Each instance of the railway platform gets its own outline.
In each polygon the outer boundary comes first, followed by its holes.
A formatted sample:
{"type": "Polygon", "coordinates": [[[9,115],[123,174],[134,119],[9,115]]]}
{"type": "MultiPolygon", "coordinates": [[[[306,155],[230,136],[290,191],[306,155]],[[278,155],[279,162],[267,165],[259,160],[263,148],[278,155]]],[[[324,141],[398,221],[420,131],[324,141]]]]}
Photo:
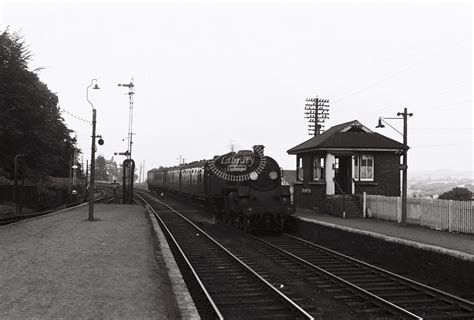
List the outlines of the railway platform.
{"type": "Polygon", "coordinates": [[[451,233],[422,227],[409,225],[404,227],[394,222],[382,220],[363,218],[340,218],[318,213],[312,210],[298,209],[290,221],[290,232],[311,241],[374,264],[394,272],[467,298],[474,301],[474,272],[474,235],[468,234],[451,233]]]}
{"type": "MultiPolygon", "coordinates": [[[[95,205],[94,221],[88,221],[88,207],[84,205],[33,219],[0,227],[0,319],[65,319],[76,318],[99,319],[175,319],[183,316],[177,297],[186,294],[187,288],[176,289],[176,275],[170,277],[169,270],[173,262],[170,254],[164,254],[167,245],[155,235],[155,231],[144,208],[136,205],[100,205],[95,205]]],[[[189,310],[186,318],[197,318],[189,310]]]]}
{"type": "Polygon", "coordinates": [[[312,210],[298,209],[295,215],[297,219],[321,225],[371,237],[391,242],[435,252],[455,257],[464,260],[474,261],[474,235],[453,233],[422,227],[408,225],[404,227],[395,222],[377,219],[363,218],[348,218],[344,219],[323,214],[319,214],[312,210]]]}

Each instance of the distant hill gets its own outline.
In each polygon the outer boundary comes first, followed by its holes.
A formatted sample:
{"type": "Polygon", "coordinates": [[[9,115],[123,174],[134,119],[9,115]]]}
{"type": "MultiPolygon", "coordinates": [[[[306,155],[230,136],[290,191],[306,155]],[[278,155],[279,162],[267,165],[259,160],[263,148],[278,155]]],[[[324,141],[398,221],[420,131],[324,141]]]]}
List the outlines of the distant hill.
{"type": "Polygon", "coordinates": [[[464,187],[474,192],[474,172],[470,171],[440,170],[436,170],[434,171],[419,171],[409,172],[408,181],[408,193],[410,196],[425,197],[432,197],[436,198],[438,195],[451,190],[456,187],[464,187]]]}
{"type": "MultiPolygon", "coordinates": [[[[408,196],[425,197],[432,197],[436,198],[438,195],[451,190],[455,187],[463,187],[468,189],[474,193],[474,172],[470,171],[440,170],[434,171],[409,171],[408,182],[408,196]]],[[[296,181],[296,170],[282,170],[283,174],[282,182],[291,185],[296,181]]]]}
{"type": "Polygon", "coordinates": [[[458,179],[461,178],[470,179],[474,180],[474,171],[459,171],[455,170],[445,169],[443,170],[412,171],[408,170],[408,179],[424,178],[441,179],[450,178],[454,178],[458,179]]]}

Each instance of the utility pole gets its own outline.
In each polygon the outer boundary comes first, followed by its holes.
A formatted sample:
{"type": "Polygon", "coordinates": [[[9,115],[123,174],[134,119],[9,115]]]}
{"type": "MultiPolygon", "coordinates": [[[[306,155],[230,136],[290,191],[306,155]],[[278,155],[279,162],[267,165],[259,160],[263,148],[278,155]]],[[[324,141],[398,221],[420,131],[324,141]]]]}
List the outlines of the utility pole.
{"type": "Polygon", "coordinates": [[[85,198],[88,199],[88,178],[89,166],[87,158],[86,160],[86,164],[85,181],[85,198]]]}
{"type": "Polygon", "coordinates": [[[230,146],[229,144],[231,152],[234,152],[235,150],[235,145],[233,140],[231,138],[230,142],[230,146]]]}
{"type": "Polygon", "coordinates": [[[407,122],[408,116],[413,116],[413,113],[408,113],[405,107],[403,113],[399,112],[396,116],[403,116],[404,123],[403,134],[403,163],[401,168],[402,170],[402,226],[406,226],[407,220],[407,171],[408,167],[407,156],[408,147],[407,140],[407,127],[408,123],[407,122]]]}
{"type": "Polygon", "coordinates": [[[323,124],[327,118],[329,119],[329,99],[321,99],[316,96],[316,98],[307,98],[305,105],[305,118],[308,119],[309,124],[308,125],[309,134],[315,136],[320,135],[323,131],[323,124]]]}
{"type": "Polygon", "coordinates": [[[128,91],[129,99],[129,117],[128,136],[128,152],[127,159],[131,159],[132,157],[133,134],[133,106],[134,106],[133,102],[134,90],[133,78],[132,76],[131,82],[127,84],[118,84],[119,87],[125,87],[129,88],[129,93],[128,91]]]}
{"type": "Polygon", "coordinates": [[[142,174],[143,166],[141,162],[140,164],[139,179],[139,183],[143,182],[142,181],[142,174]]]}
{"type": "Polygon", "coordinates": [[[407,222],[407,171],[408,167],[407,154],[409,148],[407,143],[408,121],[408,116],[413,116],[413,113],[409,113],[405,107],[403,112],[397,112],[397,118],[379,117],[378,126],[377,124],[376,128],[383,128],[385,127],[382,122],[384,122],[401,135],[403,136],[403,148],[402,152],[403,158],[403,162],[399,169],[402,170],[402,211],[401,222],[402,226],[406,226],[407,222]],[[403,128],[403,133],[402,133],[387,122],[385,119],[402,120],[402,118],[404,123],[403,128]]]}
{"type": "MultiPolygon", "coordinates": [[[[94,218],[94,196],[95,174],[95,163],[96,141],[96,110],[92,102],[89,100],[88,93],[89,87],[96,90],[100,89],[97,84],[97,79],[92,79],[91,83],[86,89],[86,99],[92,107],[92,125],[91,148],[91,152],[90,175],[90,180],[89,201],[89,205],[88,220],[93,222],[94,218]],[[95,83],[95,86],[92,85],[95,83]]],[[[102,145],[103,141],[99,140],[99,144],[102,145]]]]}
{"type": "Polygon", "coordinates": [[[93,222],[94,218],[94,198],[95,176],[95,153],[96,147],[95,143],[96,135],[96,110],[94,107],[93,112],[92,131],[91,152],[90,179],[89,202],[89,211],[88,220],[93,222]]]}

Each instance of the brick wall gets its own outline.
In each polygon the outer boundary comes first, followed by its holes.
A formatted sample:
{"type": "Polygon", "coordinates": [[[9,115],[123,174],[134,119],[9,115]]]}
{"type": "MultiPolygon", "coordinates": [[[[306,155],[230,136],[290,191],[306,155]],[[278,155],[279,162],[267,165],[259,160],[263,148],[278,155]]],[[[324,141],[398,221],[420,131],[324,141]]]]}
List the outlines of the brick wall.
{"type": "Polygon", "coordinates": [[[400,161],[400,156],[393,152],[374,152],[374,182],[356,182],[356,193],[366,192],[368,194],[372,194],[388,196],[401,196],[401,184],[400,161]]]}
{"type": "MultiPolygon", "coordinates": [[[[388,196],[401,196],[400,156],[394,152],[373,152],[374,156],[374,182],[356,182],[356,188],[355,193],[360,194],[365,191],[368,194],[372,194],[388,196]]],[[[299,156],[303,158],[304,177],[302,181],[298,181],[294,186],[294,202],[297,207],[311,209],[315,207],[321,208],[326,194],[326,184],[317,184],[311,181],[311,168],[313,153],[306,153],[299,156]],[[309,188],[312,193],[307,193],[309,188]],[[303,188],[307,192],[301,192],[303,188]]]]}
{"type": "Polygon", "coordinates": [[[323,205],[323,202],[325,198],[326,188],[326,184],[309,184],[307,187],[302,184],[294,184],[294,202],[297,208],[301,208],[312,209],[317,207],[321,209],[323,205]],[[306,192],[302,193],[302,189],[306,189],[306,192]],[[307,193],[308,190],[311,190],[311,192],[307,193]]]}
{"type": "MultiPolygon", "coordinates": [[[[294,186],[294,202],[297,207],[302,208],[312,209],[316,207],[318,208],[322,207],[326,192],[326,183],[319,183],[312,181],[312,165],[313,157],[314,153],[305,153],[299,156],[303,158],[303,181],[298,181],[294,186]],[[301,192],[303,188],[307,192],[301,192]],[[309,194],[307,191],[311,190],[309,194]]],[[[324,158],[325,153],[317,153],[324,158]]]]}

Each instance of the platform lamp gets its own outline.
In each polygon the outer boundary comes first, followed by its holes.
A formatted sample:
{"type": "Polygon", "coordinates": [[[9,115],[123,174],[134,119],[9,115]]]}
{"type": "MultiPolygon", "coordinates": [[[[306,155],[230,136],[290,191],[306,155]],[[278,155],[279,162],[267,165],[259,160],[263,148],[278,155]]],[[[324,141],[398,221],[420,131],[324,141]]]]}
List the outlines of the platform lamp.
{"type": "Polygon", "coordinates": [[[407,124],[408,116],[413,116],[413,113],[408,113],[405,107],[403,112],[398,112],[397,117],[393,118],[383,117],[379,117],[378,124],[375,128],[383,128],[385,127],[382,122],[386,123],[388,125],[397,132],[403,137],[403,163],[400,167],[400,171],[401,169],[403,174],[402,179],[402,211],[401,222],[402,226],[406,226],[407,220],[407,171],[408,167],[407,162],[407,152],[409,148],[407,144],[407,124]],[[402,133],[387,122],[385,119],[404,120],[403,133],[402,133]]]}
{"type": "Polygon", "coordinates": [[[100,89],[97,83],[97,79],[92,79],[91,83],[86,89],[86,99],[92,107],[93,116],[92,121],[92,138],[91,153],[90,176],[90,184],[89,189],[90,187],[89,198],[89,208],[88,221],[94,221],[93,215],[94,211],[94,190],[95,168],[95,154],[96,146],[95,142],[96,136],[96,110],[93,104],[89,99],[89,95],[88,93],[90,88],[97,90],[100,89]]]}

